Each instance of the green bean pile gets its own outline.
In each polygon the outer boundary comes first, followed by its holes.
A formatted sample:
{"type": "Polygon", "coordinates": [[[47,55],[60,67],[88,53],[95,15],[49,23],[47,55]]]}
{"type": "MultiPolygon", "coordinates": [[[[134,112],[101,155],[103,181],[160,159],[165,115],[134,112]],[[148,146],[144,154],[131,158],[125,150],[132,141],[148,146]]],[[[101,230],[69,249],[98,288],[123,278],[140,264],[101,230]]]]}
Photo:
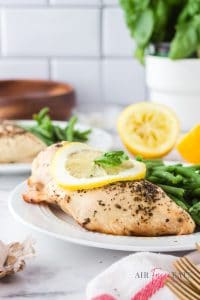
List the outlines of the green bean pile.
{"type": "Polygon", "coordinates": [[[76,128],[76,124],[78,120],[76,116],[72,116],[68,122],[67,122],[65,127],[63,128],[53,123],[48,113],[50,109],[46,108],[44,108],[37,114],[33,115],[33,118],[36,122],[36,124],[32,126],[24,126],[24,129],[32,133],[42,140],[46,145],[50,145],[61,141],[69,141],[86,142],[88,139],[88,137],[92,130],[90,129],[83,131],[81,131],[76,128]]]}
{"type": "Polygon", "coordinates": [[[145,163],[147,168],[146,179],[162,188],[170,198],[176,202],[176,204],[180,206],[189,213],[195,222],[200,226],[200,165],[183,166],[182,164],[167,165],[161,160],[145,160],[138,156],[136,159],[145,163]]]}

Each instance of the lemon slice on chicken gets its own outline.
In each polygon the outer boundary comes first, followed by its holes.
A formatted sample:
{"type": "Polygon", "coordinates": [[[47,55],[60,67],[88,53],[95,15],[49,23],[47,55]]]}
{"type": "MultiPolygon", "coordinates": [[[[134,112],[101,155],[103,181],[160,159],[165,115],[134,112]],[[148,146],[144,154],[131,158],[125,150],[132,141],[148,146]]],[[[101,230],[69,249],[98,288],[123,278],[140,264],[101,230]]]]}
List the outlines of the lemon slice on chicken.
{"type": "Polygon", "coordinates": [[[72,143],[64,143],[62,147],[58,149],[53,158],[51,168],[53,176],[58,186],[64,189],[69,190],[90,189],[100,187],[114,182],[121,181],[137,180],[141,179],[145,177],[146,169],[144,164],[130,159],[123,161],[120,165],[114,166],[103,167],[94,161],[96,160],[104,154],[100,151],[95,149],[85,144],[74,142],[72,143]]]}

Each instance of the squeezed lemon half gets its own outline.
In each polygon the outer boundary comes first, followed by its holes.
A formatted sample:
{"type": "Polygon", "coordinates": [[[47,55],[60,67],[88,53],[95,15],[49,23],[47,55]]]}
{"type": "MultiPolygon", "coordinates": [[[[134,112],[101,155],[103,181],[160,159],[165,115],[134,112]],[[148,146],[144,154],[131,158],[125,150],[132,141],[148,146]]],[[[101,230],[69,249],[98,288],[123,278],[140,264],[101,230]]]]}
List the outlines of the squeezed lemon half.
{"type": "Polygon", "coordinates": [[[135,180],[144,179],[146,172],[146,168],[144,164],[131,159],[124,162],[119,166],[113,167],[104,168],[94,162],[96,158],[98,158],[103,154],[101,151],[94,149],[86,144],[73,142],[74,143],[66,143],[60,148],[56,152],[53,158],[51,167],[52,175],[58,185],[59,186],[64,189],[69,190],[90,189],[99,187],[115,182],[120,181],[135,180]]]}
{"type": "Polygon", "coordinates": [[[172,150],[176,143],[179,132],[180,131],[179,122],[175,114],[170,109],[163,105],[158,104],[149,102],[141,102],[136,104],[131,105],[125,108],[120,115],[118,121],[118,131],[122,141],[126,147],[132,154],[137,155],[141,155],[145,158],[156,158],[161,157],[165,155],[172,150]]]}

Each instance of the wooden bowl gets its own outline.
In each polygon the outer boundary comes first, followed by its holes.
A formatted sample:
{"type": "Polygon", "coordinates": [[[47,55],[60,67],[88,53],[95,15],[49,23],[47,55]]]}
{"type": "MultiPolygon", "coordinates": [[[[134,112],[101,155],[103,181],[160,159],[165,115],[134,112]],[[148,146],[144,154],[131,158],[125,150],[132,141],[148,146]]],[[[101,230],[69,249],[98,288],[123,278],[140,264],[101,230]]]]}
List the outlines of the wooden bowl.
{"type": "Polygon", "coordinates": [[[31,119],[33,114],[38,112],[41,108],[45,107],[49,107],[50,111],[50,115],[52,119],[61,120],[65,120],[70,117],[71,111],[75,104],[75,94],[74,90],[70,85],[62,83],[52,81],[44,80],[0,80],[0,119],[31,119]]]}

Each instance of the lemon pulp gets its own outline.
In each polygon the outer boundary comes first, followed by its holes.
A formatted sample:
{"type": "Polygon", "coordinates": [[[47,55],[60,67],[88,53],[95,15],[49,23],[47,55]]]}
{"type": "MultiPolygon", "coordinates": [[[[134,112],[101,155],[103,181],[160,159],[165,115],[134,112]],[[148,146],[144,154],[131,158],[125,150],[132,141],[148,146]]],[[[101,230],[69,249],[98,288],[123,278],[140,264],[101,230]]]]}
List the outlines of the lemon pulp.
{"type": "Polygon", "coordinates": [[[56,182],[61,188],[66,189],[72,190],[85,189],[90,189],[100,187],[113,182],[129,180],[138,180],[144,178],[145,176],[146,169],[144,164],[130,159],[131,160],[124,161],[121,165],[113,167],[103,167],[97,164],[95,164],[94,160],[102,155],[102,152],[97,150],[90,147],[85,144],[77,143],[72,143],[68,144],[65,144],[57,150],[53,158],[51,167],[52,171],[52,175],[56,182]]]}
{"type": "Polygon", "coordinates": [[[179,123],[176,116],[171,110],[164,106],[159,104],[154,103],[142,102],[144,103],[139,103],[129,106],[120,114],[118,122],[118,130],[122,141],[129,151],[135,155],[139,154],[146,158],[153,158],[160,157],[168,153],[174,146],[176,142],[179,131],[179,123]]]}

